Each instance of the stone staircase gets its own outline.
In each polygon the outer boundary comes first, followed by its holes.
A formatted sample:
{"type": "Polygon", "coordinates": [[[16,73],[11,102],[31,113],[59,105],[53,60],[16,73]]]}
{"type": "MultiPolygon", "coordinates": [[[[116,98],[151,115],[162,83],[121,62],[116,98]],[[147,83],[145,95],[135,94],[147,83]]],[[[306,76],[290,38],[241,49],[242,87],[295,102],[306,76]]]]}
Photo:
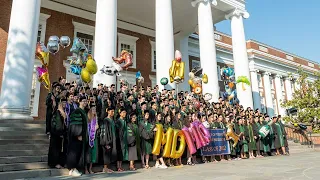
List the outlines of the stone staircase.
{"type": "Polygon", "coordinates": [[[63,170],[53,169],[49,169],[47,165],[47,156],[49,144],[49,138],[44,134],[45,130],[45,121],[37,121],[15,120],[9,120],[7,121],[0,121],[0,179],[7,179],[5,180],[14,179],[18,179],[39,177],[58,176],[65,175],[69,172],[65,169],[63,170]]]}

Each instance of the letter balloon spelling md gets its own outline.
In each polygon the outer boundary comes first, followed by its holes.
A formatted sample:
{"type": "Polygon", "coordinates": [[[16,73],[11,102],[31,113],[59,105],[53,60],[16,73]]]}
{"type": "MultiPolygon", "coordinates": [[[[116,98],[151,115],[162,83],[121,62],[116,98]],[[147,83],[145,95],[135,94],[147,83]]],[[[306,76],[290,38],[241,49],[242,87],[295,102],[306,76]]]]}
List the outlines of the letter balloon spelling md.
{"type": "Polygon", "coordinates": [[[194,144],[194,140],[192,136],[189,131],[190,130],[186,127],[182,129],[182,131],[185,137],[186,143],[187,143],[190,154],[192,154],[196,153],[196,148],[194,144]]]}
{"type": "Polygon", "coordinates": [[[165,134],[163,132],[163,126],[160,124],[156,124],[157,131],[155,136],[154,143],[152,151],[152,154],[156,155],[160,155],[160,151],[161,145],[164,145],[162,157],[172,158],[177,158],[181,157],[184,151],[186,144],[185,140],[184,135],[182,131],[170,128],[169,128],[165,134]],[[179,136],[181,141],[177,152],[177,148],[177,141],[179,136]]]}

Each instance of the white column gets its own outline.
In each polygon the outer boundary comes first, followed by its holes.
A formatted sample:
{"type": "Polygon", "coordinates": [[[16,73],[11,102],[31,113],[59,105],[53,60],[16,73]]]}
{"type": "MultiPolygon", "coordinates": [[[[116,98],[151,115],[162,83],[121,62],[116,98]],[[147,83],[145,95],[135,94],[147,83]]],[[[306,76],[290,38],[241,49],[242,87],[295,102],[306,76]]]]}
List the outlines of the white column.
{"type": "MultiPolygon", "coordinates": [[[[246,76],[249,80],[250,78],[249,63],[247,53],[245,34],[244,32],[243,17],[248,19],[249,15],[247,12],[245,12],[237,9],[230,13],[231,14],[226,15],[226,18],[231,20],[231,27],[232,37],[233,51],[234,65],[236,80],[240,76],[246,76]]],[[[245,107],[249,107],[253,108],[253,104],[252,91],[251,86],[245,85],[245,89],[242,88],[242,83],[238,83],[240,84],[237,84],[237,93],[240,104],[244,106],[245,107]]]]}
{"type": "MultiPolygon", "coordinates": [[[[171,0],[156,0],[156,62],[157,66],[156,71],[157,86],[158,84],[160,90],[163,89],[163,85],[161,85],[160,80],[164,77],[168,78],[168,80],[170,80],[169,75],[169,68],[171,67],[172,61],[174,58],[174,40],[173,29],[172,8],[172,4],[171,0]]],[[[175,88],[175,84],[169,82],[169,83],[165,88],[169,89],[174,88],[175,88]]]]}
{"type": "Polygon", "coordinates": [[[276,75],[275,80],[276,94],[277,100],[278,110],[278,114],[283,116],[285,112],[284,113],[284,109],[281,105],[281,104],[284,100],[283,101],[282,93],[281,80],[282,76],[280,75],[276,75]]]}
{"type": "Polygon", "coordinates": [[[271,91],[270,77],[268,77],[272,74],[268,72],[265,72],[263,75],[264,88],[264,92],[266,101],[266,108],[267,112],[270,117],[274,116],[274,112],[272,96],[271,91]]]}
{"type": "Polygon", "coordinates": [[[259,89],[259,84],[257,74],[258,70],[256,69],[250,69],[251,81],[252,92],[254,109],[259,109],[261,112],[261,101],[259,89]]]}
{"type": "Polygon", "coordinates": [[[203,69],[203,73],[208,74],[208,83],[203,85],[203,94],[208,93],[212,93],[212,102],[217,102],[219,97],[219,89],[217,69],[216,51],[214,35],[214,32],[212,16],[212,10],[211,6],[212,4],[216,5],[216,1],[208,0],[196,0],[192,2],[193,7],[198,4],[198,17],[199,35],[200,57],[200,62],[203,69]]]}
{"type": "Polygon", "coordinates": [[[116,80],[115,76],[109,76],[105,74],[101,74],[100,69],[102,69],[104,65],[110,66],[113,62],[112,57],[116,56],[117,29],[117,0],[97,0],[96,13],[95,37],[94,52],[94,57],[97,63],[98,71],[94,76],[94,80],[93,85],[96,87],[100,82],[109,86],[112,84],[116,84],[116,80]]]}
{"type": "Polygon", "coordinates": [[[189,68],[189,61],[188,44],[189,36],[186,36],[179,40],[178,40],[176,48],[182,53],[182,60],[185,64],[185,70],[184,77],[185,79],[183,83],[179,84],[179,91],[183,90],[184,91],[190,91],[190,85],[188,83],[190,69],[189,68]]]}
{"type": "Polygon", "coordinates": [[[13,0],[12,5],[6,53],[1,90],[0,103],[0,119],[33,119],[30,115],[30,96],[31,92],[35,53],[39,21],[41,0],[13,0]]]}
{"type": "Polygon", "coordinates": [[[292,92],[291,79],[287,77],[285,80],[286,95],[287,99],[288,100],[292,100],[292,92]]]}

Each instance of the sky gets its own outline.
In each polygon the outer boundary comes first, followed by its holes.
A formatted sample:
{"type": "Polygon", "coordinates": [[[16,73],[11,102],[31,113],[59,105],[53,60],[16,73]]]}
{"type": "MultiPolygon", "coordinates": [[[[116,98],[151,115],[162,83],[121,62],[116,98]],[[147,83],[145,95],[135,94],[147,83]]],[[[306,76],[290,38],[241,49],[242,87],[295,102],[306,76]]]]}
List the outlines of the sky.
{"type": "MultiPolygon", "coordinates": [[[[320,22],[319,18],[320,4],[320,0],[246,0],[246,8],[250,15],[250,18],[244,20],[244,25],[246,37],[247,40],[252,39],[302,57],[320,63],[320,22]]],[[[231,35],[230,21],[226,20],[215,25],[218,31],[231,35]]]]}

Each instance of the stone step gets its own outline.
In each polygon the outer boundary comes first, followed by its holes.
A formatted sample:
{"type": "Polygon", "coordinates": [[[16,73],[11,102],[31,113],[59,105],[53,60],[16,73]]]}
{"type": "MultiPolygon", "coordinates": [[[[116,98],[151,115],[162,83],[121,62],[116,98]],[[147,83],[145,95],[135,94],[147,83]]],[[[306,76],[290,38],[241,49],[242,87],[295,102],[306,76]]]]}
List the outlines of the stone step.
{"type": "Polygon", "coordinates": [[[66,169],[38,169],[36,170],[30,170],[18,171],[0,172],[0,179],[7,180],[17,179],[36,178],[41,178],[53,176],[67,176],[69,171],[66,169]]]}
{"type": "Polygon", "coordinates": [[[8,123],[15,124],[45,124],[46,121],[44,120],[1,120],[0,122],[0,126],[2,124],[8,123]]]}
{"type": "Polygon", "coordinates": [[[1,122],[0,127],[5,127],[20,128],[42,128],[44,132],[45,130],[46,125],[45,124],[33,123],[10,123],[6,122],[8,123],[2,123],[1,122]]]}
{"type": "Polygon", "coordinates": [[[1,140],[1,137],[0,139],[0,145],[5,145],[20,144],[44,144],[48,145],[49,144],[49,140],[48,138],[39,140],[23,139],[7,139],[1,140]]]}
{"type": "Polygon", "coordinates": [[[48,136],[45,134],[35,134],[25,135],[21,135],[13,133],[10,134],[12,135],[2,135],[0,136],[0,140],[44,140],[48,139],[48,136]]]}
{"type": "Polygon", "coordinates": [[[34,131],[0,131],[0,138],[3,137],[12,136],[10,137],[19,136],[29,136],[27,137],[32,136],[44,136],[48,137],[47,136],[45,133],[34,131]]]}
{"type": "Polygon", "coordinates": [[[15,171],[28,170],[43,169],[47,169],[49,168],[47,164],[47,162],[35,162],[31,163],[22,163],[6,164],[0,164],[0,172],[15,171]]]}
{"type": "Polygon", "coordinates": [[[41,162],[47,162],[48,157],[46,156],[48,155],[44,155],[42,156],[23,156],[7,157],[0,157],[0,164],[9,164],[20,163],[24,163],[41,162]]]}
{"type": "Polygon", "coordinates": [[[21,131],[26,131],[30,132],[29,131],[41,133],[45,133],[43,132],[45,131],[43,127],[1,127],[0,125],[0,132],[6,132],[21,131]]]}
{"type": "Polygon", "coordinates": [[[48,154],[48,150],[47,149],[43,150],[6,150],[0,149],[0,157],[15,156],[39,156],[46,155],[48,154]]]}
{"type": "Polygon", "coordinates": [[[9,145],[0,145],[0,149],[13,150],[19,150],[23,149],[32,150],[40,150],[47,149],[49,148],[49,144],[11,144],[9,145]]]}

